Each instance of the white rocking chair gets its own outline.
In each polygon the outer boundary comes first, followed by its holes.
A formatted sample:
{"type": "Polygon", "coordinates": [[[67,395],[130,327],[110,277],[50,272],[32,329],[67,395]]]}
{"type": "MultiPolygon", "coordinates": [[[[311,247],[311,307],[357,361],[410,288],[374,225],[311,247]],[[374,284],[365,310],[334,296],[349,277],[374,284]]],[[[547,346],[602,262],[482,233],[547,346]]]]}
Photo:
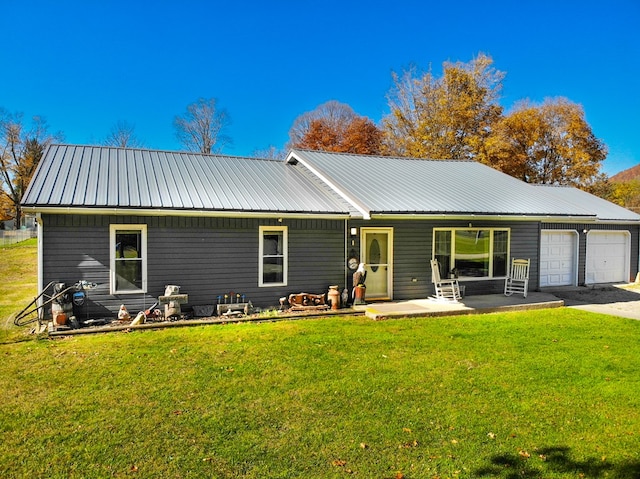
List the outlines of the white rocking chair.
{"type": "Polygon", "coordinates": [[[512,262],[509,274],[505,281],[504,295],[509,296],[515,293],[521,293],[526,299],[528,288],[529,277],[530,259],[513,259],[512,262]]]}
{"type": "Polygon", "coordinates": [[[431,260],[432,280],[435,290],[436,295],[435,298],[439,300],[458,302],[461,298],[459,283],[457,279],[441,279],[440,275],[439,264],[438,260],[431,260]]]}

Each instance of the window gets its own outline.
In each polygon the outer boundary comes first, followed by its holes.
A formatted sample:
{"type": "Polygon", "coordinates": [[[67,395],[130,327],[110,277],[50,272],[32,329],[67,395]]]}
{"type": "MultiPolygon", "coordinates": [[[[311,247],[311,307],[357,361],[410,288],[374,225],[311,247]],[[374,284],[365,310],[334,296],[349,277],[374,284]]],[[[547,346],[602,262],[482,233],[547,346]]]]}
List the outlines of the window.
{"type": "Polygon", "coordinates": [[[260,229],[259,254],[259,286],[283,286],[287,284],[287,227],[270,227],[262,226],[260,229]]]}
{"type": "Polygon", "coordinates": [[[146,225],[110,225],[110,248],[111,252],[110,263],[110,286],[111,294],[120,293],[137,293],[146,291],[147,281],[146,246],[147,232],[146,225]]]}
{"type": "Polygon", "coordinates": [[[507,276],[507,263],[509,252],[509,229],[501,229],[459,228],[461,229],[434,229],[433,257],[439,261],[442,276],[446,276],[452,272],[461,278],[490,278],[507,276]]]}

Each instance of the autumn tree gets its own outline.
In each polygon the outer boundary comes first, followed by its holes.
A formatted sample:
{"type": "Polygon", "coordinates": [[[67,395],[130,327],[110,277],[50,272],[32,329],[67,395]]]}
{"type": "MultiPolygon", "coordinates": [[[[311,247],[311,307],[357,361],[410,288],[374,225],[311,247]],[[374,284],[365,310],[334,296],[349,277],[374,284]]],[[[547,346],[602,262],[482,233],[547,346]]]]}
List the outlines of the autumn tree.
{"type": "Polygon", "coordinates": [[[388,96],[390,112],[383,120],[384,148],[388,154],[411,157],[439,159],[482,159],[484,140],[490,136],[493,126],[502,114],[502,108],[498,103],[504,74],[493,67],[493,60],[488,56],[481,54],[470,62],[443,63],[442,77],[435,76],[430,70],[423,74],[414,68],[405,71],[401,74],[393,73],[393,86],[388,96]]]}
{"type": "Polygon", "coordinates": [[[12,115],[3,110],[0,113],[0,140],[1,144],[0,157],[0,173],[2,184],[2,195],[7,198],[13,210],[16,228],[20,228],[22,217],[21,200],[40,160],[47,146],[55,141],[62,141],[62,134],[58,133],[54,135],[49,133],[46,120],[38,116],[33,117],[30,129],[26,129],[23,122],[23,115],[19,113],[12,115]]]}
{"type": "Polygon", "coordinates": [[[333,100],[331,100],[316,107],[314,110],[303,113],[295,119],[289,131],[289,146],[294,147],[304,139],[311,127],[311,123],[317,120],[323,119],[325,124],[332,129],[338,130],[342,128],[356,117],[357,115],[349,105],[333,100]]]}
{"type": "Polygon", "coordinates": [[[186,150],[207,154],[218,153],[231,142],[230,137],[225,133],[231,123],[231,119],[226,110],[218,107],[217,98],[201,99],[187,106],[186,111],[182,116],[176,116],[174,120],[174,126],[177,138],[186,150]]]}
{"type": "Polygon", "coordinates": [[[9,196],[5,194],[0,189],[0,229],[5,229],[5,223],[3,222],[13,219],[15,215],[15,208],[12,201],[10,200],[9,196]]]}
{"type": "Polygon", "coordinates": [[[640,179],[635,178],[630,180],[612,183],[610,186],[610,190],[607,199],[619,205],[634,211],[640,211],[640,179]]]}
{"type": "Polygon", "coordinates": [[[541,105],[524,102],[517,105],[512,112],[502,118],[494,127],[491,137],[486,143],[486,163],[510,175],[531,183],[570,185],[594,192],[600,187],[605,177],[600,171],[607,152],[606,146],[595,135],[586,120],[582,107],[564,98],[546,99],[541,105]]]}
{"type": "Polygon", "coordinates": [[[289,147],[336,152],[346,152],[360,154],[380,154],[382,142],[382,132],[370,119],[356,114],[350,106],[336,101],[329,101],[308,112],[301,115],[294,121],[289,133],[290,138],[289,147]]]}
{"type": "Polygon", "coordinates": [[[118,120],[112,127],[109,134],[103,143],[107,146],[126,148],[138,148],[143,147],[143,143],[138,139],[135,133],[135,125],[123,120],[118,120]]]}

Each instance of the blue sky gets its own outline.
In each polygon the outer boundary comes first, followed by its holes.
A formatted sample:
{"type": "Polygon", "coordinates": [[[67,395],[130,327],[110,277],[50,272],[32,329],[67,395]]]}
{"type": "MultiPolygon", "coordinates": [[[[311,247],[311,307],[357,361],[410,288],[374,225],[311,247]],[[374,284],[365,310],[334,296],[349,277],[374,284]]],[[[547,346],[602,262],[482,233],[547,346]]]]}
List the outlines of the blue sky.
{"type": "Polygon", "coordinates": [[[172,120],[199,97],[215,97],[230,114],[232,144],[223,153],[243,156],[271,146],[284,147],[294,118],[326,101],[337,100],[377,122],[388,112],[387,99],[392,71],[399,72],[413,64],[439,72],[443,61],[469,61],[481,51],[491,56],[497,69],[506,72],[502,103],[508,110],[517,100],[562,96],[582,105],[595,134],[606,143],[610,151],[603,170],[610,175],[640,163],[640,2],[636,0],[557,0],[532,2],[424,1],[239,1],[69,1],[2,0],[0,65],[0,106],[11,112],[45,116],[52,131],[63,131],[67,143],[101,143],[119,119],[135,125],[136,134],[148,148],[179,149],[172,120]]]}

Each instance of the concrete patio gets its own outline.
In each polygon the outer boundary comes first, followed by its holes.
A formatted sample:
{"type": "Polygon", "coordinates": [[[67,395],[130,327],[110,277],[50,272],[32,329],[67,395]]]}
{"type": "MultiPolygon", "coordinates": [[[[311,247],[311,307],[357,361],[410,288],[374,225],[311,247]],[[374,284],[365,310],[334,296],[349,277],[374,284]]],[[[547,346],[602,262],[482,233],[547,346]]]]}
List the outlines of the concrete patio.
{"type": "Polygon", "coordinates": [[[405,301],[372,303],[362,306],[357,306],[356,309],[362,310],[367,317],[376,320],[388,319],[401,317],[426,316],[442,316],[470,314],[477,314],[495,312],[552,308],[564,306],[564,301],[553,294],[541,292],[529,292],[526,298],[521,295],[506,296],[502,294],[476,295],[465,297],[459,302],[452,302],[433,299],[421,299],[405,301]]]}

